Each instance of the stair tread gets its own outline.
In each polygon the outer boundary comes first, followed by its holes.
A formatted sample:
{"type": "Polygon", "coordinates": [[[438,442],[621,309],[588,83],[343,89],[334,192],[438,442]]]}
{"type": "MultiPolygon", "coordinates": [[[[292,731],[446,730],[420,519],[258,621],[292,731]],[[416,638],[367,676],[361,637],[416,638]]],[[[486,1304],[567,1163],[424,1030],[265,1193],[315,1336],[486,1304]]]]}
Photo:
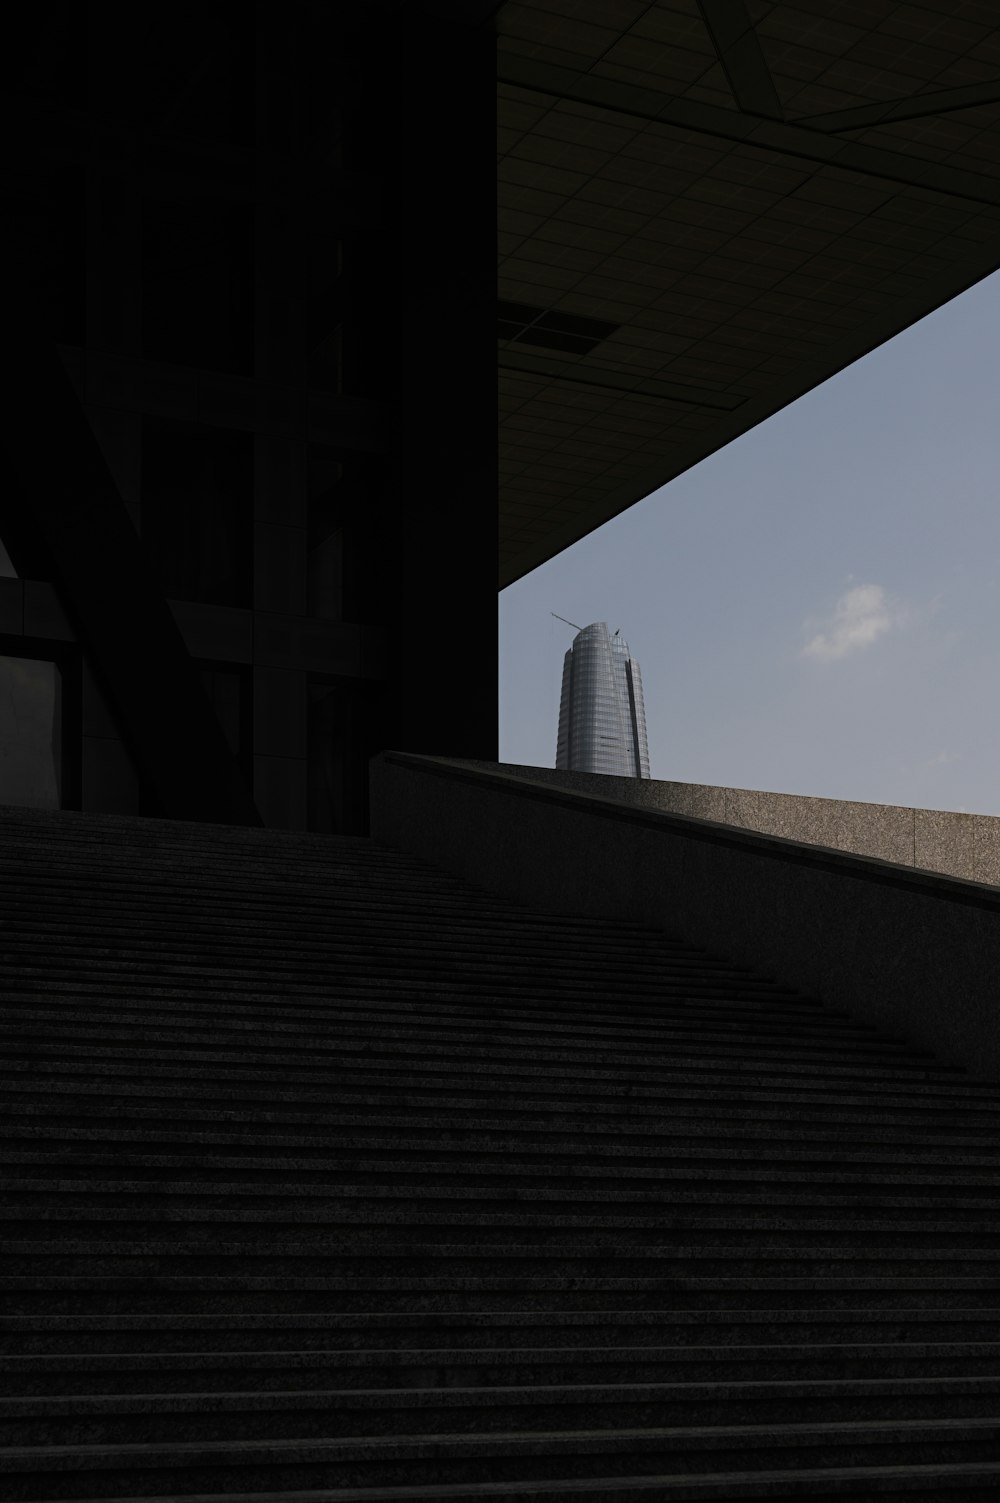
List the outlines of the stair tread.
{"type": "Polygon", "coordinates": [[[1000,1431],[1000,1417],[986,1417],[813,1421],[701,1426],[696,1425],[631,1428],[612,1431],[563,1430],[474,1434],[373,1436],[297,1439],[102,1443],[44,1447],[26,1446],[0,1447],[0,1472],[15,1470],[19,1463],[36,1459],[55,1468],[95,1465],[123,1454],[155,1460],[159,1465],[181,1464],[192,1455],[231,1454],[243,1464],[251,1464],[256,1455],[278,1454],[294,1449],[323,1455],[359,1447],[380,1450],[399,1447],[414,1451],[437,1447],[455,1450],[481,1449],[501,1453],[504,1448],[570,1445],[593,1450],[623,1450],[648,1444],[696,1442],[722,1447],[743,1441],[780,1438],[791,1440],[823,1437],[854,1439],[864,1434],[908,1436],[938,1432],[946,1436],[1000,1431]]]}
{"type": "Polygon", "coordinates": [[[0,965],[7,1006],[0,1028],[0,1375],[11,1397],[0,1399],[0,1469],[19,1498],[129,1496],[211,1503],[552,1496],[792,1497],[818,1480],[851,1494],[991,1487],[999,1476],[1000,1289],[1000,1088],[891,1034],[725,958],[644,926],[532,912],[369,840],[0,809],[0,965]]]}

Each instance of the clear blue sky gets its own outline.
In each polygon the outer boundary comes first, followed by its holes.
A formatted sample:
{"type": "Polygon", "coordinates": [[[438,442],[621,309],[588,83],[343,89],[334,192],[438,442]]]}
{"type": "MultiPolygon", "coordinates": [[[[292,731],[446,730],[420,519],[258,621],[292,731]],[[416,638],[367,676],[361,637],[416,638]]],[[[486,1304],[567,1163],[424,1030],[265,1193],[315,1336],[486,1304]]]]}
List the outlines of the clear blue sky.
{"type": "Polygon", "coordinates": [[[1000,808],[1000,274],[990,277],[505,590],[500,595],[500,758],[505,761],[553,767],[562,658],[575,633],[548,612],[584,625],[601,619],[622,630],[643,672],[653,778],[992,814],[1000,808]]]}

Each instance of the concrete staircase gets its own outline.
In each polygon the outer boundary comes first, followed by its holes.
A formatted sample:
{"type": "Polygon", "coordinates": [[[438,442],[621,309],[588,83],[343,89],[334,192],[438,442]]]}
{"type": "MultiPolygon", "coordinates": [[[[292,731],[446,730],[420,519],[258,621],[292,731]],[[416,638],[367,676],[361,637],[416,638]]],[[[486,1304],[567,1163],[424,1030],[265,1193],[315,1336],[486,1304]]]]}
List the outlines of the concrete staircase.
{"type": "Polygon", "coordinates": [[[650,1500],[772,1498],[994,1498],[1000,1491],[1000,1090],[769,981],[647,930],[526,912],[366,840],[0,809],[2,1261],[0,1265],[0,1495],[5,1499],[338,1500],[650,1500]]]}

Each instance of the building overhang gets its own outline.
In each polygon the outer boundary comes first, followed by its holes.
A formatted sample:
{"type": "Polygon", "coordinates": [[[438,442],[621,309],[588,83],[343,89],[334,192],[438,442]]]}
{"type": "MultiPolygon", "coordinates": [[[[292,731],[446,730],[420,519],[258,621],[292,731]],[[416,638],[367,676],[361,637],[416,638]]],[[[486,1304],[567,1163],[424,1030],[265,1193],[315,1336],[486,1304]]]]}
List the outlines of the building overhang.
{"type": "Polygon", "coordinates": [[[660,0],[509,0],[497,11],[500,161],[498,354],[500,394],[500,589],[506,586],[1000,267],[1000,24],[982,4],[801,0],[660,0]]]}

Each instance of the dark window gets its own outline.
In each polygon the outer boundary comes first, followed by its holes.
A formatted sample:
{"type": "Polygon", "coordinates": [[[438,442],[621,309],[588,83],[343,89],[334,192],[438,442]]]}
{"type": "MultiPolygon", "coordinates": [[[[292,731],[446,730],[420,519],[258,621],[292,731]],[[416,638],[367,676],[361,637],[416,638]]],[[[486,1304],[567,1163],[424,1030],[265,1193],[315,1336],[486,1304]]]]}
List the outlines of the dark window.
{"type": "Polygon", "coordinates": [[[372,712],[366,686],[352,681],[322,681],[316,676],[308,684],[308,829],[322,833],[363,834],[367,801],[367,750],[363,739],[365,726],[372,712]]]}
{"type": "Polygon", "coordinates": [[[252,605],[253,476],[252,436],[246,433],[144,417],[142,445],[142,538],[145,552],[168,598],[248,608],[252,605]]]}
{"type": "Polygon", "coordinates": [[[74,647],[53,654],[52,644],[9,637],[0,639],[0,803],[50,809],[79,807],[80,686],[79,654],[74,647]]]}
{"type": "Polygon", "coordinates": [[[146,199],[143,204],[142,243],[142,353],[151,359],[245,375],[253,374],[253,210],[248,204],[221,202],[207,194],[194,199],[146,199]]]}
{"type": "Polygon", "coordinates": [[[201,680],[230,749],[238,761],[247,779],[252,779],[252,705],[251,701],[252,685],[251,674],[249,669],[201,663],[199,667],[201,680]]]}
{"type": "Polygon", "coordinates": [[[309,561],[309,613],[329,620],[382,621],[391,617],[395,587],[382,536],[387,480],[383,463],[366,457],[336,455],[318,444],[308,446],[309,561]]]}

